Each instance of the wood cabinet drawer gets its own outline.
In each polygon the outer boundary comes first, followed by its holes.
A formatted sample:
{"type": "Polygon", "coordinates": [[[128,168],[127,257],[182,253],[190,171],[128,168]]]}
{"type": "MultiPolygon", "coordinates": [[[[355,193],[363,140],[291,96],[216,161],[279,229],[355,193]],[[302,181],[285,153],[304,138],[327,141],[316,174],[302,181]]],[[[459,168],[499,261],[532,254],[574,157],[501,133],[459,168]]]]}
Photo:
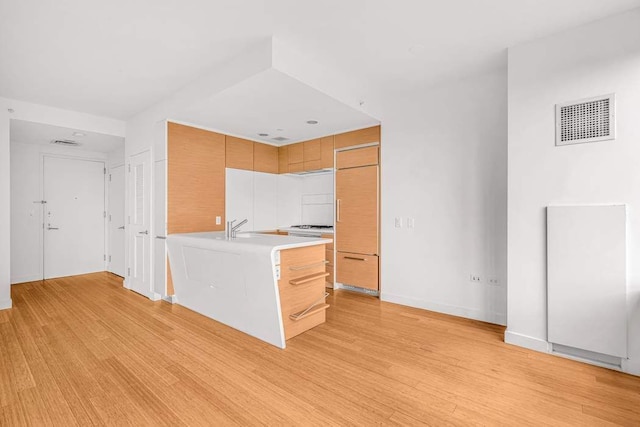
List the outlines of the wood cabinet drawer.
{"type": "Polygon", "coordinates": [[[374,255],[366,255],[343,252],[337,252],[336,256],[337,274],[336,280],[340,283],[353,286],[375,290],[379,290],[379,270],[378,257],[374,255]]]}
{"type": "Polygon", "coordinates": [[[339,151],[336,155],[336,168],[341,169],[374,165],[378,165],[379,161],[379,146],[368,147],[344,151],[339,151]]]}

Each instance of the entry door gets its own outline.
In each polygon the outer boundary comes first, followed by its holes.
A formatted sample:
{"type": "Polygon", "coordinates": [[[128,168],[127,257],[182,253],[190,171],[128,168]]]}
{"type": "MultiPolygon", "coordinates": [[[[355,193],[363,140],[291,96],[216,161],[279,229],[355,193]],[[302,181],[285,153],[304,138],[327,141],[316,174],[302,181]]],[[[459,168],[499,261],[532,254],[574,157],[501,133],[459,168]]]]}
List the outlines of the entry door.
{"type": "Polygon", "coordinates": [[[128,167],[129,181],[129,209],[128,220],[129,258],[127,282],[127,286],[131,289],[146,296],[150,294],[151,290],[150,245],[150,220],[151,178],[151,159],[149,150],[131,157],[128,167]]]}
{"type": "Polygon", "coordinates": [[[46,200],[44,222],[44,279],[83,274],[105,270],[105,232],[104,189],[105,185],[104,162],[65,158],[44,157],[43,178],[44,200],[46,200]]]}
{"type": "Polygon", "coordinates": [[[109,253],[108,257],[109,265],[108,271],[120,276],[124,277],[125,272],[125,193],[124,166],[119,166],[111,169],[109,176],[109,253]]]}

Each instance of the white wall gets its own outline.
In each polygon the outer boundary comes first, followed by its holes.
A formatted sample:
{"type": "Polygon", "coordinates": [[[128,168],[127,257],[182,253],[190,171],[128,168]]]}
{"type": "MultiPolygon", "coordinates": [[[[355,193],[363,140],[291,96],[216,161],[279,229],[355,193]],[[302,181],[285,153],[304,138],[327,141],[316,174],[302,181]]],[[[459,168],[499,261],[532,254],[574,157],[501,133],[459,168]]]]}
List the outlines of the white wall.
{"type": "Polygon", "coordinates": [[[125,137],[125,123],[118,120],[65,110],[4,98],[0,98],[0,309],[11,307],[10,290],[10,267],[11,263],[10,244],[10,214],[11,210],[10,193],[10,119],[24,120],[84,130],[125,137]]]}
{"type": "Polygon", "coordinates": [[[629,360],[623,369],[640,375],[640,262],[640,172],[640,39],[640,9],[509,49],[509,110],[508,265],[508,328],[505,339],[509,342],[543,351],[547,350],[545,207],[552,204],[628,204],[628,252],[629,360]],[[617,139],[613,141],[558,147],[554,146],[554,104],[610,93],[616,93],[617,139]]]}
{"type": "Polygon", "coordinates": [[[46,154],[104,160],[106,166],[107,154],[80,149],[11,142],[11,257],[11,284],[39,280],[43,279],[42,264],[42,222],[43,206],[32,202],[42,199],[43,184],[42,155],[46,154]]]}
{"type": "Polygon", "coordinates": [[[502,324],[506,323],[506,110],[506,69],[428,90],[387,99],[382,113],[381,178],[382,209],[381,298],[385,300],[451,314],[502,324]],[[470,282],[470,274],[480,275],[481,283],[470,282]],[[407,218],[415,219],[415,229],[407,228],[407,218]],[[395,228],[395,217],[403,218],[402,228],[395,228]]]}

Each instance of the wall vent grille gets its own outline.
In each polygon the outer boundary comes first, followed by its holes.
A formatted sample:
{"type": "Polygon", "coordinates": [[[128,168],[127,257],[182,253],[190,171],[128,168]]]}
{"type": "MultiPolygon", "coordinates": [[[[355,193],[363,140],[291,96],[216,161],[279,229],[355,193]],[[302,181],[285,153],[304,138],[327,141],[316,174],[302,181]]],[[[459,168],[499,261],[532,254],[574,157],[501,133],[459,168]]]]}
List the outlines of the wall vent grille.
{"type": "Polygon", "coordinates": [[[276,137],[272,138],[272,140],[280,142],[283,142],[288,140],[288,138],[284,137],[276,137]]]}
{"type": "Polygon", "coordinates": [[[603,96],[560,104],[556,105],[556,145],[558,146],[608,140],[615,139],[615,99],[613,94],[603,96]]]}
{"type": "Polygon", "coordinates": [[[82,145],[78,142],[71,140],[53,140],[52,139],[51,144],[66,146],[79,146],[82,145]]]}

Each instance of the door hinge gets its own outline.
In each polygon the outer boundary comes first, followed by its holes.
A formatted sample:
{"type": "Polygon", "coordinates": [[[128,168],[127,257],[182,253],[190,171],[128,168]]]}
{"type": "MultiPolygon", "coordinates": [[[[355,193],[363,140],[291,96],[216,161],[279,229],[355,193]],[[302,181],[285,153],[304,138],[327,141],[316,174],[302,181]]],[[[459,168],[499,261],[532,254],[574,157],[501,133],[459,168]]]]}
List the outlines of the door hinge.
{"type": "Polygon", "coordinates": [[[103,218],[106,218],[106,211],[103,211],[103,218]]]}
{"type": "Polygon", "coordinates": [[[128,216],[128,224],[132,223],[130,221],[130,216],[128,216]]]}
{"type": "Polygon", "coordinates": [[[109,182],[113,181],[112,180],[112,174],[109,174],[109,182]]]}
{"type": "Polygon", "coordinates": [[[103,255],[103,260],[106,261],[106,255],[107,254],[103,255]]]}
{"type": "Polygon", "coordinates": [[[110,213],[109,218],[109,222],[113,221],[112,220],[112,216],[110,213]]]}
{"type": "Polygon", "coordinates": [[[109,255],[108,260],[110,263],[111,261],[111,255],[109,255]]]}
{"type": "Polygon", "coordinates": [[[102,169],[104,170],[103,171],[104,175],[106,175],[107,171],[106,167],[102,169]]]}
{"type": "Polygon", "coordinates": [[[131,170],[131,166],[129,163],[128,167],[128,171],[130,174],[131,170]]]}
{"type": "Polygon", "coordinates": [[[130,268],[128,268],[127,271],[127,276],[130,276],[130,268]]]}

